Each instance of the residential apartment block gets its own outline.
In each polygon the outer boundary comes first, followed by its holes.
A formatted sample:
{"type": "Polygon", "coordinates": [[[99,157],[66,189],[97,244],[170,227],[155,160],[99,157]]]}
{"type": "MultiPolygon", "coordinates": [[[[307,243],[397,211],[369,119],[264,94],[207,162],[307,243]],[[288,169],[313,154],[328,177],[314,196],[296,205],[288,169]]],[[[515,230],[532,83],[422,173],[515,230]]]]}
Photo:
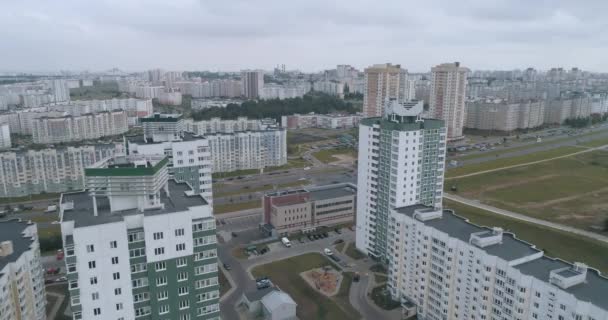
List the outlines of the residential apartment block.
{"type": "Polygon", "coordinates": [[[268,193],[264,195],[263,202],[265,230],[270,233],[277,235],[285,235],[312,231],[319,227],[329,227],[353,222],[356,209],[356,187],[351,184],[342,183],[315,187],[310,187],[292,190],[288,190],[268,193]]]}
{"type": "Polygon", "coordinates": [[[480,227],[457,215],[453,211],[419,205],[391,208],[389,224],[389,275],[388,286],[393,298],[401,302],[410,315],[417,311],[419,319],[528,319],[593,320],[608,319],[608,279],[595,270],[580,263],[573,264],[547,256],[533,245],[517,239],[515,235],[498,228],[480,227]]]}
{"type": "Polygon", "coordinates": [[[7,123],[0,123],[0,149],[6,149],[11,148],[12,144],[10,134],[10,125],[7,123]]]}
{"type": "Polygon", "coordinates": [[[180,140],[185,128],[184,120],[181,114],[164,114],[156,113],[152,116],[140,119],[143,127],[143,137],[145,141],[154,141],[158,142],[167,141],[180,140]]]}
{"type": "Polygon", "coordinates": [[[443,120],[446,124],[448,135],[448,140],[457,140],[463,138],[463,129],[465,125],[465,105],[467,81],[467,76],[470,70],[461,66],[459,62],[453,63],[446,63],[435,66],[431,70],[431,82],[429,110],[430,117],[443,120]]]}
{"type": "Polygon", "coordinates": [[[41,117],[32,120],[32,137],[34,143],[45,144],[68,142],[97,139],[102,137],[119,135],[128,131],[128,126],[127,113],[123,110],[96,112],[74,116],[70,115],[58,117],[41,117]]]}
{"type": "Polygon", "coordinates": [[[339,82],[335,81],[330,81],[324,80],[326,81],[317,81],[313,83],[313,90],[316,91],[325,93],[334,96],[336,96],[343,99],[344,97],[344,83],[339,82]]]}
{"type": "Polygon", "coordinates": [[[263,71],[259,70],[246,70],[241,72],[241,84],[242,96],[247,99],[256,99],[262,94],[262,90],[264,86],[264,75],[263,71]]]}
{"type": "Polygon", "coordinates": [[[87,191],[62,194],[60,206],[61,228],[64,248],[71,307],[74,319],[176,319],[180,320],[209,319],[219,319],[219,291],[215,223],[211,208],[202,196],[196,193],[185,183],[179,183],[169,179],[167,167],[168,160],[162,156],[128,156],[108,159],[86,169],[87,191]]]}
{"type": "Polygon", "coordinates": [[[281,84],[269,83],[265,84],[262,88],[260,92],[259,99],[285,99],[292,98],[301,97],[311,91],[311,86],[309,82],[297,82],[293,83],[281,84]]]}
{"type": "Polygon", "coordinates": [[[562,124],[567,119],[582,118],[586,118],[590,116],[592,111],[592,99],[590,95],[584,94],[572,94],[570,95],[565,95],[558,99],[554,99],[546,102],[545,113],[545,123],[550,124],[562,124]]]}
{"type": "Polygon", "coordinates": [[[191,132],[197,135],[203,135],[217,133],[232,133],[242,131],[250,131],[265,130],[271,127],[277,127],[277,124],[275,120],[270,118],[264,119],[249,119],[246,117],[239,117],[236,119],[223,119],[216,117],[209,120],[203,120],[197,121],[190,119],[186,119],[184,122],[186,132],[191,132]]]}
{"type": "Polygon", "coordinates": [[[241,81],[237,80],[223,79],[218,79],[216,80],[202,82],[194,81],[184,81],[176,82],[175,85],[183,94],[188,94],[195,98],[217,98],[221,97],[228,98],[234,98],[242,96],[242,87],[241,81]]]}
{"type": "Polygon", "coordinates": [[[467,101],[466,106],[466,128],[481,130],[492,130],[508,132],[520,129],[528,129],[538,127],[544,125],[545,105],[545,100],[527,101],[510,103],[501,99],[487,99],[483,100],[467,101]]]}
{"type": "Polygon", "coordinates": [[[407,101],[406,97],[410,96],[407,91],[407,69],[402,69],[400,65],[393,65],[389,63],[374,65],[365,69],[365,85],[363,105],[363,113],[365,117],[381,117],[387,100],[394,99],[400,102],[407,101]]]}
{"type": "Polygon", "coordinates": [[[0,221],[0,320],[46,320],[46,300],[44,278],[44,271],[40,259],[40,251],[36,224],[14,219],[16,220],[0,221]]]}
{"type": "Polygon", "coordinates": [[[25,150],[0,152],[0,197],[19,197],[42,193],[54,193],[72,190],[81,190],[84,186],[84,168],[108,157],[118,154],[125,154],[125,149],[123,143],[110,143],[69,147],[48,148],[39,150],[33,149],[25,150]]]}
{"type": "Polygon", "coordinates": [[[358,126],[359,122],[362,117],[360,115],[342,114],[316,114],[313,113],[309,114],[297,114],[281,117],[281,127],[288,129],[315,128],[333,129],[352,128],[358,126]]]}
{"type": "Polygon", "coordinates": [[[420,203],[432,206],[441,206],[443,191],[443,178],[445,167],[446,139],[446,130],[443,120],[422,119],[423,105],[421,101],[400,102],[393,100],[386,103],[384,117],[362,119],[359,128],[358,182],[357,186],[357,219],[356,246],[360,251],[386,262],[390,255],[389,240],[390,208],[407,206],[420,203]]]}

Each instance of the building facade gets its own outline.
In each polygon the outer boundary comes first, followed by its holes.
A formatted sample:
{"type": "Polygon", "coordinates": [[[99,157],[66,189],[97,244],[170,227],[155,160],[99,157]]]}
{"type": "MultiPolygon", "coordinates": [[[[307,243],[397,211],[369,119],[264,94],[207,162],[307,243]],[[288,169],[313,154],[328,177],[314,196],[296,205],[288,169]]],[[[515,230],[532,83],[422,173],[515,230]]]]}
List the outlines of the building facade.
{"type": "Polygon", "coordinates": [[[253,71],[249,70],[241,71],[241,84],[242,96],[247,99],[257,99],[261,94],[262,90],[264,86],[264,75],[263,71],[259,70],[255,70],[253,71]]]}
{"type": "Polygon", "coordinates": [[[140,119],[143,127],[143,136],[145,141],[149,141],[158,142],[180,140],[183,135],[185,128],[184,120],[181,114],[162,114],[156,113],[152,116],[140,119]]]}
{"type": "Polygon", "coordinates": [[[466,122],[465,127],[471,129],[509,132],[520,129],[528,129],[538,127],[544,125],[545,104],[544,100],[516,102],[510,103],[501,99],[488,99],[484,100],[467,101],[466,106],[466,122]]]}
{"type": "Polygon", "coordinates": [[[334,184],[330,185],[266,193],[262,201],[264,213],[264,223],[274,232],[278,235],[284,235],[312,231],[319,227],[329,227],[354,222],[356,207],[356,186],[349,184],[334,184]]]}
{"type": "Polygon", "coordinates": [[[11,148],[12,144],[11,142],[10,131],[10,125],[7,123],[0,123],[0,149],[6,149],[11,148]]]}
{"type": "Polygon", "coordinates": [[[277,122],[273,119],[249,119],[246,117],[239,117],[236,119],[230,119],[212,118],[209,120],[204,120],[196,121],[189,119],[184,120],[185,130],[197,135],[202,135],[218,133],[232,133],[242,131],[248,131],[265,130],[271,127],[277,127],[277,122]]]}
{"type": "Polygon", "coordinates": [[[17,220],[0,221],[0,293],[0,320],[46,320],[46,299],[44,279],[44,272],[40,258],[40,250],[36,224],[17,220]]]}
{"type": "Polygon", "coordinates": [[[410,95],[407,92],[407,69],[402,69],[400,65],[387,64],[382,64],[374,65],[365,69],[365,85],[363,105],[363,113],[365,117],[381,117],[384,110],[384,106],[387,100],[394,99],[398,101],[407,101],[406,97],[410,95]]]}
{"type": "Polygon", "coordinates": [[[317,81],[313,83],[313,87],[314,91],[322,92],[333,96],[336,96],[343,99],[344,97],[344,83],[339,82],[335,81],[330,81],[324,80],[326,81],[317,81]]]}
{"type": "Polygon", "coordinates": [[[71,147],[49,148],[38,150],[32,149],[28,150],[0,152],[0,197],[20,197],[42,193],[55,193],[73,190],[81,190],[84,186],[84,168],[98,161],[116,154],[125,154],[125,149],[123,143],[111,143],[71,147]]]}
{"type": "Polygon", "coordinates": [[[429,115],[434,118],[443,120],[446,124],[448,135],[448,140],[457,140],[463,138],[463,129],[465,125],[465,105],[468,69],[461,66],[459,62],[453,63],[446,63],[436,66],[431,69],[431,82],[429,110],[429,115]]]}
{"type": "Polygon", "coordinates": [[[515,235],[498,228],[480,227],[457,215],[451,210],[415,205],[391,209],[390,228],[390,254],[388,287],[393,298],[401,302],[407,311],[417,311],[418,319],[519,319],[523,320],[554,319],[570,320],[591,319],[608,319],[608,300],[604,299],[608,291],[608,279],[595,270],[579,263],[573,264],[547,256],[533,245],[517,239],[515,235]]]}
{"type": "Polygon", "coordinates": [[[281,117],[281,127],[289,129],[314,128],[335,129],[352,128],[358,126],[361,117],[360,115],[340,114],[316,114],[312,113],[303,115],[297,114],[281,117]]]}
{"type": "Polygon", "coordinates": [[[196,193],[185,183],[178,183],[169,179],[166,165],[168,161],[163,157],[150,157],[133,156],[107,159],[87,169],[87,191],[62,194],[60,208],[61,227],[73,319],[179,319],[219,319],[219,289],[215,225],[215,221],[210,207],[203,197],[196,193]]]}
{"type": "Polygon", "coordinates": [[[440,206],[442,201],[446,145],[446,129],[442,120],[422,119],[423,105],[421,101],[416,101],[401,103],[394,100],[386,104],[385,115],[381,118],[362,119],[359,128],[359,141],[357,199],[357,221],[356,244],[357,248],[367,254],[387,262],[388,256],[389,214],[391,208],[421,203],[432,206],[440,206]]]}
{"type": "Polygon", "coordinates": [[[128,131],[128,124],[127,113],[123,110],[117,110],[115,111],[109,111],[85,114],[77,116],[47,117],[43,117],[37,118],[32,121],[32,137],[34,143],[45,144],[67,142],[97,139],[102,137],[119,135],[128,131]]]}

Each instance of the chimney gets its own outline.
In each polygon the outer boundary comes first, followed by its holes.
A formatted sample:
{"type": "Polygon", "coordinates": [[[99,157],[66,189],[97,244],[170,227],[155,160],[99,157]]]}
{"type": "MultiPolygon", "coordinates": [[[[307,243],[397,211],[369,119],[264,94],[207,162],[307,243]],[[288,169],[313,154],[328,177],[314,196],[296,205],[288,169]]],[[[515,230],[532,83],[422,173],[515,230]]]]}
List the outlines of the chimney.
{"type": "Polygon", "coordinates": [[[0,243],[0,257],[5,257],[11,255],[13,252],[13,245],[12,241],[8,240],[10,241],[4,241],[0,243]]]}

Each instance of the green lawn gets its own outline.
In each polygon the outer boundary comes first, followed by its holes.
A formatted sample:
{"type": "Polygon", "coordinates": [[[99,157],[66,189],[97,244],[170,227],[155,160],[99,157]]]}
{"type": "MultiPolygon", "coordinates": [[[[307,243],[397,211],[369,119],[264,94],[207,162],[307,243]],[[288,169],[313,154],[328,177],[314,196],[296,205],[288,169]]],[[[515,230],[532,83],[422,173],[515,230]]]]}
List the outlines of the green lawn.
{"type": "Polygon", "coordinates": [[[340,160],[337,158],[333,156],[335,155],[342,154],[349,155],[354,158],[356,159],[357,157],[356,152],[354,149],[348,148],[337,148],[333,149],[327,149],[319,151],[314,153],[313,156],[320,161],[325,163],[329,163],[340,160]]]}
{"type": "Polygon", "coordinates": [[[377,284],[381,284],[387,281],[388,280],[388,276],[387,275],[375,274],[374,275],[374,279],[377,284]]]}
{"type": "Polygon", "coordinates": [[[468,177],[448,180],[445,185],[446,191],[468,198],[477,199],[484,203],[541,219],[569,225],[583,229],[596,229],[603,226],[608,217],[608,204],[605,200],[608,195],[608,152],[599,150],[591,152],[531,165],[502,170],[468,177]],[[454,186],[458,189],[452,192],[454,186]]]}
{"type": "Polygon", "coordinates": [[[346,248],[345,252],[344,253],[350,257],[356,260],[357,260],[361,259],[365,257],[365,254],[358,250],[356,247],[354,242],[351,242],[346,248]]]}
{"type": "Polygon", "coordinates": [[[360,315],[357,312],[348,302],[348,290],[346,286],[350,286],[352,279],[352,275],[345,274],[345,287],[341,287],[337,295],[329,298],[319,293],[311,287],[299,274],[312,269],[331,265],[330,261],[322,255],[317,253],[310,253],[254,267],[251,271],[254,277],[268,276],[270,280],[293,298],[297,304],[297,316],[303,320],[313,320],[354,319],[359,319],[360,315]]]}
{"type": "Polygon", "coordinates": [[[515,233],[518,238],[536,245],[536,247],[545,251],[546,255],[563,259],[571,262],[576,261],[583,262],[599,270],[604,274],[608,274],[608,245],[604,243],[585,237],[525,222],[491,213],[484,210],[447,200],[444,200],[444,207],[455,210],[456,214],[467,218],[473,223],[484,226],[496,226],[501,227],[507,231],[515,233]]]}
{"type": "Polygon", "coordinates": [[[310,163],[303,159],[300,158],[296,159],[288,159],[288,163],[282,166],[268,167],[264,169],[264,172],[270,172],[283,170],[287,170],[297,168],[302,168],[308,166],[310,166],[310,163]]]}
{"type": "Polygon", "coordinates": [[[251,201],[239,203],[227,204],[218,205],[214,205],[214,212],[215,214],[219,214],[237,211],[249,209],[257,208],[261,207],[261,202],[258,198],[258,200],[251,201]]]}
{"type": "Polygon", "coordinates": [[[602,138],[600,139],[599,139],[587,142],[584,142],[580,144],[581,146],[592,147],[600,147],[606,145],[608,145],[608,138],[602,138]]]}
{"type": "Polygon", "coordinates": [[[50,199],[59,201],[60,193],[43,193],[41,194],[35,194],[30,196],[18,197],[14,197],[0,198],[0,204],[10,204],[17,203],[34,201],[39,200],[43,200],[50,199]]]}
{"type": "Polygon", "coordinates": [[[446,180],[454,177],[478,172],[527,163],[566,155],[582,151],[585,149],[570,146],[562,147],[554,149],[521,156],[505,158],[498,158],[493,161],[484,162],[479,164],[474,164],[448,169],[446,175],[446,180]]]}
{"type": "Polygon", "coordinates": [[[347,242],[342,242],[335,245],[335,250],[339,252],[342,252],[346,243],[347,242]]]}

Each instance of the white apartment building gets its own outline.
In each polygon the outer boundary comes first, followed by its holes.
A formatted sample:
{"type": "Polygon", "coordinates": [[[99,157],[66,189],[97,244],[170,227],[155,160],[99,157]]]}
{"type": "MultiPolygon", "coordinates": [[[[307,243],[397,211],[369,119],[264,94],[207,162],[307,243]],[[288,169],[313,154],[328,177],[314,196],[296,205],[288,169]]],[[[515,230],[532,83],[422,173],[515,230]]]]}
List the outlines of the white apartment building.
{"type": "Polygon", "coordinates": [[[10,129],[10,125],[7,123],[0,123],[0,149],[6,149],[11,148],[12,142],[11,144],[10,129]]]}
{"type": "Polygon", "coordinates": [[[60,202],[60,215],[71,308],[74,320],[113,319],[210,319],[219,320],[219,289],[216,229],[212,209],[202,196],[196,193],[185,183],[180,183],[170,180],[166,166],[168,161],[162,156],[131,156],[106,159],[86,169],[87,191],[62,194],[60,202]]]}
{"type": "Polygon", "coordinates": [[[196,135],[204,135],[212,133],[232,133],[242,131],[248,131],[265,130],[270,127],[276,127],[278,123],[273,119],[249,119],[246,117],[239,117],[236,119],[223,119],[216,117],[209,120],[204,120],[196,121],[189,119],[184,120],[185,131],[193,133],[196,135]]]}
{"type": "Polygon", "coordinates": [[[336,96],[343,99],[344,97],[344,83],[334,81],[330,81],[324,80],[326,81],[317,81],[313,83],[313,90],[316,91],[325,93],[334,96],[336,96]]]}
{"type": "Polygon", "coordinates": [[[46,80],[45,83],[47,87],[48,87],[53,98],[52,102],[58,103],[63,102],[70,102],[70,92],[67,80],[63,79],[55,79],[53,80],[46,80]]]}
{"type": "Polygon", "coordinates": [[[407,206],[421,203],[432,206],[441,206],[443,191],[443,178],[445,167],[446,129],[442,120],[422,119],[423,105],[422,101],[400,102],[391,99],[385,106],[384,117],[362,119],[359,126],[358,185],[357,183],[357,218],[356,245],[358,249],[367,254],[386,262],[390,256],[389,241],[390,208],[407,206]]]}
{"type": "Polygon", "coordinates": [[[86,100],[76,101],[68,105],[60,105],[49,107],[54,110],[60,110],[68,112],[70,114],[78,114],[78,110],[83,113],[118,110],[125,110],[128,117],[129,126],[133,126],[139,124],[139,119],[153,115],[153,105],[151,99],[145,99],[125,98],[121,99],[113,98],[115,99],[99,100],[86,100]]]}
{"type": "Polygon", "coordinates": [[[281,127],[288,129],[315,128],[333,129],[346,128],[352,128],[358,126],[359,122],[362,117],[360,115],[344,114],[316,114],[312,113],[303,115],[297,114],[281,117],[281,127]]]}
{"type": "Polygon", "coordinates": [[[395,99],[399,102],[409,101],[407,99],[410,95],[407,91],[407,69],[402,69],[400,65],[393,65],[389,63],[374,65],[365,69],[365,85],[363,105],[363,113],[365,117],[381,117],[384,110],[384,106],[387,100],[395,99]]]}
{"type": "Polygon", "coordinates": [[[137,98],[152,99],[158,99],[164,92],[166,87],[162,86],[141,85],[136,87],[135,88],[135,94],[137,98]]]}
{"type": "Polygon", "coordinates": [[[14,219],[16,220],[0,221],[0,320],[46,320],[46,300],[44,280],[44,271],[40,259],[40,251],[36,224],[14,219]]]}
{"type": "Polygon", "coordinates": [[[471,129],[508,132],[520,129],[528,129],[538,127],[544,124],[545,104],[545,100],[515,102],[511,103],[501,99],[485,99],[485,100],[466,101],[466,122],[465,127],[471,129]]]}
{"type": "Polygon", "coordinates": [[[242,96],[247,99],[257,99],[262,93],[262,89],[264,86],[264,75],[263,71],[259,70],[246,70],[241,72],[241,84],[242,96]]]}
{"type": "Polygon", "coordinates": [[[108,111],[84,114],[76,116],[71,115],[58,117],[43,117],[37,118],[32,121],[32,135],[34,143],[45,144],[78,141],[96,139],[103,137],[122,134],[128,131],[128,126],[127,113],[123,110],[118,110],[114,111],[108,111]]]}
{"type": "Polygon", "coordinates": [[[184,94],[190,95],[194,98],[231,98],[240,97],[242,93],[242,84],[240,80],[222,79],[218,79],[216,80],[202,82],[190,81],[184,81],[176,82],[175,85],[184,94]]]}
{"type": "Polygon", "coordinates": [[[590,96],[586,94],[573,94],[557,99],[550,100],[546,103],[545,112],[545,123],[556,124],[562,124],[567,119],[582,118],[586,118],[590,116],[592,111],[592,100],[590,96]]]}
{"type": "Polygon", "coordinates": [[[158,99],[159,99],[159,103],[169,105],[181,105],[182,103],[182,96],[181,92],[165,92],[161,93],[158,99]]]}
{"type": "Polygon", "coordinates": [[[273,83],[265,84],[261,90],[259,98],[268,100],[269,99],[277,99],[281,100],[291,98],[302,97],[311,90],[311,86],[309,82],[305,82],[301,83],[286,84],[282,85],[273,83]]]}
{"type": "Polygon", "coordinates": [[[178,182],[187,182],[193,189],[197,193],[201,194],[208,203],[212,204],[213,199],[212,192],[212,165],[211,154],[208,140],[202,137],[196,137],[190,134],[183,134],[180,140],[157,142],[150,141],[146,142],[142,139],[129,139],[129,151],[131,154],[150,155],[164,155],[169,159],[168,167],[170,175],[178,182]]]}
{"type": "Polygon", "coordinates": [[[0,197],[19,197],[42,193],[55,193],[73,190],[81,190],[84,186],[84,168],[105,158],[118,154],[125,154],[125,149],[123,143],[112,143],[108,144],[101,144],[37,150],[33,149],[16,151],[8,151],[0,152],[0,197]]]}
{"type": "Polygon", "coordinates": [[[282,128],[269,128],[265,130],[249,131],[242,131],[231,133],[216,133],[204,135],[209,142],[212,160],[212,172],[229,172],[238,170],[255,169],[261,169],[271,166],[278,166],[285,165],[287,161],[286,130],[282,128]]]}
{"type": "Polygon", "coordinates": [[[453,63],[446,63],[433,67],[431,71],[431,82],[429,110],[429,115],[434,118],[444,120],[448,131],[448,140],[457,140],[463,138],[463,131],[466,117],[465,112],[465,104],[467,81],[467,75],[470,71],[466,67],[461,67],[459,62],[453,63]]]}
{"type": "Polygon", "coordinates": [[[457,215],[451,210],[416,205],[391,208],[389,224],[389,275],[388,286],[393,298],[401,302],[407,311],[417,311],[419,319],[539,320],[544,319],[575,320],[608,320],[608,278],[601,276],[599,272],[579,263],[571,263],[545,256],[543,252],[531,244],[518,240],[514,234],[508,233],[499,228],[480,227],[457,215]]]}

